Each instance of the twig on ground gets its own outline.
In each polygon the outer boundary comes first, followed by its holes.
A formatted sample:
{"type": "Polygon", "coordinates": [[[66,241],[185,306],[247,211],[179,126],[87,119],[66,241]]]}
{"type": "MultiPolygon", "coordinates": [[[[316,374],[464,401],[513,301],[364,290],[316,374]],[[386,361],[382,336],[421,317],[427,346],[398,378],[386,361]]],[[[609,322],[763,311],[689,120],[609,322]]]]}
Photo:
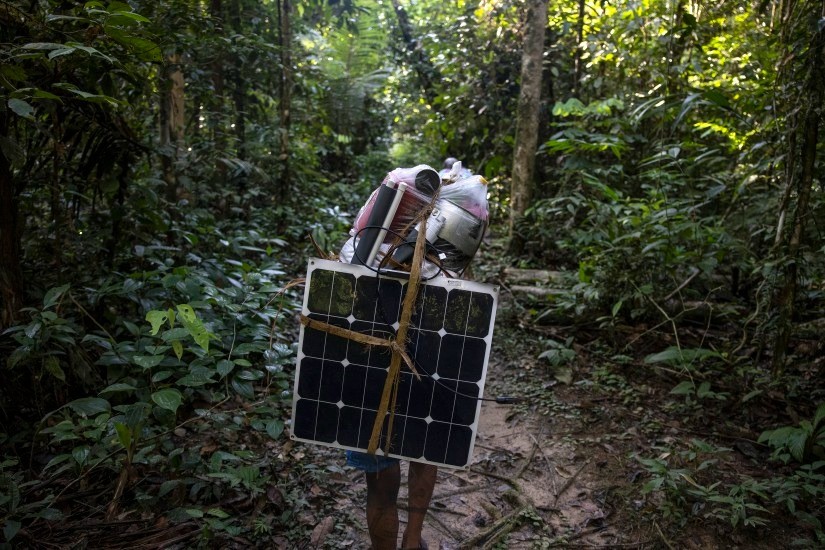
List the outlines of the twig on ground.
{"type": "Polygon", "coordinates": [[[532,448],[531,452],[517,473],[514,477],[514,479],[519,479],[524,473],[530,465],[538,449],[539,445],[537,440],[533,437],[534,444],[532,448]]]}
{"type": "Polygon", "coordinates": [[[573,483],[578,477],[584,469],[584,468],[588,466],[591,460],[587,460],[565,483],[561,488],[557,494],[556,492],[553,503],[554,508],[560,497],[573,483]]]}
{"type": "Polygon", "coordinates": [[[553,471],[553,466],[552,461],[548,458],[543,449],[539,445],[537,438],[528,432],[528,435],[531,437],[541,453],[546,463],[548,468],[548,472],[554,495],[557,494],[556,476],[553,471]]]}
{"type": "Polygon", "coordinates": [[[430,509],[430,513],[426,514],[426,520],[437,525],[443,534],[450,536],[456,536],[455,528],[447,525],[439,518],[433,513],[434,509],[430,509]]]}
{"type": "Polygon", "coordinates": [[[514,479],[504,476],[490,472],[488,472],[474,468],[470,468],[469,471],[475,473],[497,479],[506,483],[515,489],[519,492],[521,492],[521,488],[518,483],[514,479]]]}
{"type": "Polygon", "coordinates": [[[663,533],[658,525],[658,523],[654,522],[653,524],[655,528],[661,539],[667,547],[671,550],[675,550],[671,543],[668,540],[663,533]]]}
{"type": "Polygon", "coordinates": [[[491,484],[489,483],[481,486],[477,485],[468,485],[468,486],[459,488],[439,494],[433,496],[432,500],[435,501],[457,495],[470,493],[478,491],[484,489],[490,488],[491,484]]]}
{"type": "Polygon", "coordinates": [[[653,542],[649,540],[640,541],[627,543],[594,544],[582,543],[566,543],[566,547],[585,548],[592,548],[596,549],[601,548],[630,548],[646,546],[653,542]]]}
{"type": "Polygon", "coordinates": [[[484,548],[489,548],[490,545],[514,529],[523,519],[522,514],[533,507],[529,505],[525,505],[500,518],[489,527],[483,530],[460,544],[460,548],[469,548],[480,545],[484,548]]]}
{"type": "Polygon", "coordinates": [[[489,514],[492,519],[496,520],[501,517],[501,513],[499,509],[487,500],[482,498],[479,502],[479,505],[489,514]]]}

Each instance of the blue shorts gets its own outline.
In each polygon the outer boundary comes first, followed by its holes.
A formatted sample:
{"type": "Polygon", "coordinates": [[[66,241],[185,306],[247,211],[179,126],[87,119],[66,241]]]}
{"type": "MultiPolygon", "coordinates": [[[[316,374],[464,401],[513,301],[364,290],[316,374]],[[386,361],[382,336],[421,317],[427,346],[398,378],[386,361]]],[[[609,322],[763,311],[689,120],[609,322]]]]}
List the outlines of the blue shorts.
{"type": "Polygon", "coordinates": [[[356,451],[346,450],[346,456],[347,464],[366,473],[377,473],[400,462],[399,459],[380,455],[373,455],[366,453],[356,451]]]}

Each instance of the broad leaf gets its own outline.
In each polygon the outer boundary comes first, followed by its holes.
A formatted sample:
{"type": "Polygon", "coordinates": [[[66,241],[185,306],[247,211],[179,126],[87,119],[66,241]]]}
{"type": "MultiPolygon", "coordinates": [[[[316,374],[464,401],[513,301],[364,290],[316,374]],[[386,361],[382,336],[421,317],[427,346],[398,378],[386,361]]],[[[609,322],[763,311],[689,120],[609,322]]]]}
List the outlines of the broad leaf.
{"type": "Polygon", "coordinates": [[[118,438],[118,440],[122,447],[128,451],[130,449],[132,440],[132,433],[128,426],[119,422],[115,422],[115,428],[118,438]]]}
{"type": "Polygon", "coordinates": [[[158,365],[164,359],[164,355],[154,355],[150,356],[133,356],[133,362],[139,366],[143,367],[145,369],[149,369],[158,365]]]}
{"type": "Polygon", "coordinates": [[[156,335],[162,326],[168,320],[171,326],[174,326],[175,316],[174,310],[170,308],[167,311],[155,310],[148,311],[145,317],[146,320],[151,323],[152,327],[151,335],[156,335]]]}
{"type": "Polygon", "coordinates": [[[169,411],[176,412],[178,407],[182,404],[182,394],[178,390],[171,388],[166,388],[155,392],[151,396],[152,400],[160,407],[169,411]]]}
{"type": "Polygon", "coordinates": [[[44,367],[47,372],[52,376],[65,383],[66,381],[66,376],[56,356],[50,355],[45,358],[44,363],[44,367]]]}
{"type": "Polygon", "coordinates": [[[267,433],[271,438],[276,440],[280,437],[284,430],[284,424],[282,420],[278,419],[272,419],[267,423],[266,428],[267,433]]]}
{"type": "Polygon", "coordinates": [[[183,352],[183,346],[180,340],[173,340],[171,343],[174,352],[179,360],[182,358],[183,352]]]}
{"type": "Polygon", "coordinates": [[[138,388],[130,384],[122,383],[115,383],[108,386],[99,392],[99,396],[108,393],[112,393],[128,391],[134,391],[138,388]]]}
{"type": "Polygon", "coordinates": [[[3,531],[6,542],[9,543],[17,534],[20,530],[22,526],[20,522],[11,519],[7,519],[4,524],[3,531]]]}
{"type": "Polygon", "coordinates": [[[223,377],[231,373],[235,366],[233,362],[225,359],[218,362],[216,368],[218,373],[223,377]]]}
{"type": "Polygon", "coordinates": [[[27,102],[23,100],[14,98],[8,100],[8,105],[11,110],[17,115],[27,119],[33,119],[32,113],[34,112],[33,107],[27,102]]]}
{"type": "Polygon", "coordinates": [[[197,316],[193,308],[187,304],[181,304],[177,306],[178,316],[184,326],[199,346],[208,352],[210,335],[203,323],[197,316]]]}
{"type": "Polygon", "coordinates": [[[90,416],[103,412],[107,412],[111,409],[111,405],[106,399],[90,397],[75,400],[65,405],[76,413],[81,415],[90,416]]]}

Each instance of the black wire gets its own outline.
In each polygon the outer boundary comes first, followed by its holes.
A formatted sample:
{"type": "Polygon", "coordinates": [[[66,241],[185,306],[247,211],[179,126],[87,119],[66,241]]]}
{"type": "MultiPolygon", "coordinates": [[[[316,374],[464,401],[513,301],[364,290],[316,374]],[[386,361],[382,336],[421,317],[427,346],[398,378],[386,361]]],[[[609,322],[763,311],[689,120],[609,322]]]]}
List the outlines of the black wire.
{"type": "MultiPolygon", "coordinates": [[[[382,270],[381,267],[391,257],[391,253],[401,246],[406,245],[414,246],[414,243],[407,242],[401,234],[391,229],[375,225],[370,225],[360,228],[353,237],[353,256],[363,263],[362,265],[379,276],[388,274],[389,269],[382,270]],[[374,268],[366,264],[366,259],[361,257],[357,251],[357,247],[359,235],[367,229],[374,229],[372,228],[383,229],[394,236],[398,238],[401,242],[391,247],[383,257],[377,268],[374,268]]],[[[430,277],[423,277],[420,279],[424,282],[430,281],[441,274],[446,272],[441,262],[430,262],[438,268],[438,272],[430,277]]],[[[442,252],[439,248],[425,240],[425,245],[439,256],[442,252]]]]}

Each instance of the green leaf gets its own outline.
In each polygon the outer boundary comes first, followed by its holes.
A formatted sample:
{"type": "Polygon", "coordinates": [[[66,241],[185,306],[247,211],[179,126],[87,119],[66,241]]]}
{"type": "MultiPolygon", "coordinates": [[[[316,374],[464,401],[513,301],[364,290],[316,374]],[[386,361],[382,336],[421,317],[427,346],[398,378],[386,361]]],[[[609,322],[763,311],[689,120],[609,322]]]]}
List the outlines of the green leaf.
{"type": "Polygon", "coordinates": [[[183,327],[179,327],[166,330],[161,334],[161,338],[166,342],[170,343],[175,340],[180,340],[186,338],[190,333],[183,327]]]}
{"type": "Polygon", "coordinates": [[[61,49],[56,49],[49,52],[48,56],[47,56],[50,60],[58,57],[70,54],[76,51],[76,48],[72,47],[65,47],[61,49]]]}
{"type": "Polygon", "coordinates": [[[176,479],[174,480],[168,480],[163,482],[160,487],[158,491],[158,497],[161,498],[167,494],[172,490],[182,484],[182,481],[176,479]]]}
{"type": "Polygon", "coordinates": [[[88,445],[84,445],[73,448],[71,454],[77,464],[81,466],[85,464],[88,457],[90,453],[90,449],[88,445]]]}
{"type": "Polygon", "coordinates": [[[174,352],[179,360],[182,358],[183,352],[183,346],[180,340],[173,340],[171,343],[174,352]]]}
{"type": "Polygon", "coordinates": [[[112,11],[112,15],[123,17],[139,22],[144,22],[149,23],[150,21],[149,19],[139,14],[129,11],[118,10],[113,12],[112,11]]]}
{"type": "Polygon", "coordinates": [[[91,416],[102,412],[106,412],[111,409],[111,405],[106,399],[91,397],[86,397],[75,400],[67,404],[66,406],[73,410],[75,413],[86,416],[91,416]]]}
{"type": "Polygon", "coordinates": [[[158,372],[152,376],[152,382],[159,382],[167,379],[173,375],[175,373],[172,371],[161,371],[159,372],[158,372]]]}
{"type": "Polygon", "coordinates": [[[714,351],[702,348],[685,348],[681,349],[676,346],[672,346],[663,351],[655,354],[648,355],[644,360],[645,363],[655,363],[664,362],[677,364],[688,363],[695,361],[701,361],[710,358],[718,358],[722,356],[719,353],[714,351]]]}
{"type": "Polygon", "coordinates": [[[106,34],[115,41],[126,47],[143,61],[156,62],[162,61],[162,53],[158,45],[151,41],[140,37],[129,34],[120,29],[110,25],[106,25],[104,29],[106,34]]]}
{"type": "Polygon", "coordinates": [[[86,19],[80,17],[74,16],[61,15],[53,14],[47,14],[45,17],[45,21],[48,22],[59,21],[63,20],[82,21],[86,21],[86,19]]]}
{"type": "Polygon", "coordinates": [[[171,388],[167,388],[154,392],[151,396],[152,400],[160,407],[175,413],[182,402],[182,394],[178,390],[171,388]]]}
{"type": "Polygon", "coordinates": [[[1,74],[10,80],[17,82],[25,80],[27,78],[27,74],[23,68],[17,65],[5,64],[0,67],[0,74],[1,74]]]}
{"type": "Polygon", "coordinates": [[[53,467],[67,461],[72,456],[69,454],[62,454],[56,456],[49,461],[44,467],[44,471],[48,470],[53,467]]]}
{"type": "Polygon", "coordinates": [[[722,108],[729,109],[731,105],[727,97],[722,93],[720,91],[711,89],[704,92],[703,94],[704,98],[722,108]]]}
{"type": "Polygon", "coordinates": [[[233,377],[231,384],[232,388],[241,396],[249,399],[254,398],[254,389],[251,382],[240,380],[236,377],[233,377]]]}
{"type": "Polygon", "coordinates": [[[797,430],[789,435],[786,446],[788,450],[797,461],[802,462],[804,457],[805,445],[808,439],[808,435],[802,430],[797,430]]]}
{"type": "Polygon", "coordinates": [[[683,381],[675,387],[668,393],[678,395],[688,395],[694,393],[694,386],[693,382],[689,381],[683,381]]]}
{"type": "Polygon", "coordinates": [[[39,89],[32,89],[32,97],[39,99],[47,99],[56,101],[62,103],[60,97],[52,93],[39,89]]]}
{"type": "Polygon", "coordinates": [[[160,355],[144,356],[137,356],[137,355],[133,357],[133,362],[139,366],[145,369],[149,369],[156,366],[161,363],[165,356],[160,355]]]}
{"type": "Polygon", "coordinates": [[[55,521],[59,520],[63,518],[63,513],[59,510],[51,507],[47,507],[42,509],[34,515],[37,517],[49,521],[55,521]]]}
{"type": "Polygon", "coordinates": [[[115,428],[118,438],[118,440],[122,447],[128,451],[131,446],[132,437],[132,433],[128,426],[120,422],[115,422],[115,428]]]}
{"type": "Polygon", "coordinates": [[[115,383],[108,386],[99,392],[99,396],[107,393],[111,393],[127,391],[134,391],[138,388],[130,384],[124,383],[115,383]]]}
{"type": "Polygon", "coordinates": [[[152,326],[151,335],[156,335],[163,324],[168,320],[170,324],[170,327],[174,325],[175,315],[174,311],[170,307],[167,311],[153,310],[147,312],[145,318],[152,326]]]}
{"type": "Polygon", "coordinates": [[[66,381],[66,377],[64,372],[60,365],[59,361],[56,356],[50,355],[45,358],[44,363],[44,367],[47,372],[52,376],[65,383],[66,381]]]}
{"type": "Polygon", "coordinates": [[[34,111],[33,107],[27,102],[20,99],[13,98],[9,99],[7,103],[10,109],[17,115],[27,119],[33,120],[32,114],[34,111]]]}
{"type": "Polygon", "coordinates": [[[53,50],[57,49],[64,48],[64,44],[52,43],[48,43],[38,42],[36,43],[29,43],[22,46],[21,45],[21,49],[32,50],[53,50]]]}
{"type": "Polygon", "coordinates": [[[815,413],[812,424],[813,424],[814,431],[818,431],[817,429],[822,421],[825,420],[825,403],[821,403],[818,407],[815,413]]]}
{"type": "Polygon", "coordinates": [[[24,330],[26,337],[30,339],[34,339],[35,337],[40,331],[43,325],[40,321],[34,321],[26,326],[24,330]]]}
{"type": "Polygon", "coordinates": [[[672,362],[679,361],[682,359],[682,351],[677,347],[670,347],[663,351],[655,354],[651,354],[645,357],[644,362],[647,363],[672,362]]]}
{"type": "Polygon", "coordinates": [[[218,362],[216,368],[218,373],[223,377],[224,377],[231,373],[235,366],[233,362],[225,359],[218,362]]]}
{"type": "Polygon", "coordinates": [[[52,288],[47,292],[43,299],[43,308],[46,309],[51,307],[57,303],[59,298],[67,291],[70,285],[66,284],[58,287],[52,288]]]}
{"type": "Polygon", "coordinates": [[[267,423],[266,428],[266,432],[271,438],[276,440],[280,437],[284,430],[284,424],[282,420],[278,419],[272,419],[267,423]]]}
{"type": "Polygon", "coordinates": [[[187,304],[181,304],[177,306],[178,316],[184,326],[199,346],[208,352],[210,335],[202,322],[197,316],[193,308],[187,304]]]}
{"type": "Polygon", "coordinates": [[[215,382],[211,378],[201,373],[193,373],[185,376],[177,380],[176,384],[180,386],[191,387],[203,386],[204,384],[215,382]]]}
{"type": "Polygon", "coordinates": [[[7,519],[4,524],[3,531],[6,542],[10,542],[17,534],[20,530],[22,526],[20,522],[11,519],[7,519]]]}
{"type": "Polygon", "coordinates": [[[256,370],[257,371],[248,370],[244,370],[238,373],[238,378],[242,380],[255,381],[259,380],[265,376],[263,372],[256,370]]]}

